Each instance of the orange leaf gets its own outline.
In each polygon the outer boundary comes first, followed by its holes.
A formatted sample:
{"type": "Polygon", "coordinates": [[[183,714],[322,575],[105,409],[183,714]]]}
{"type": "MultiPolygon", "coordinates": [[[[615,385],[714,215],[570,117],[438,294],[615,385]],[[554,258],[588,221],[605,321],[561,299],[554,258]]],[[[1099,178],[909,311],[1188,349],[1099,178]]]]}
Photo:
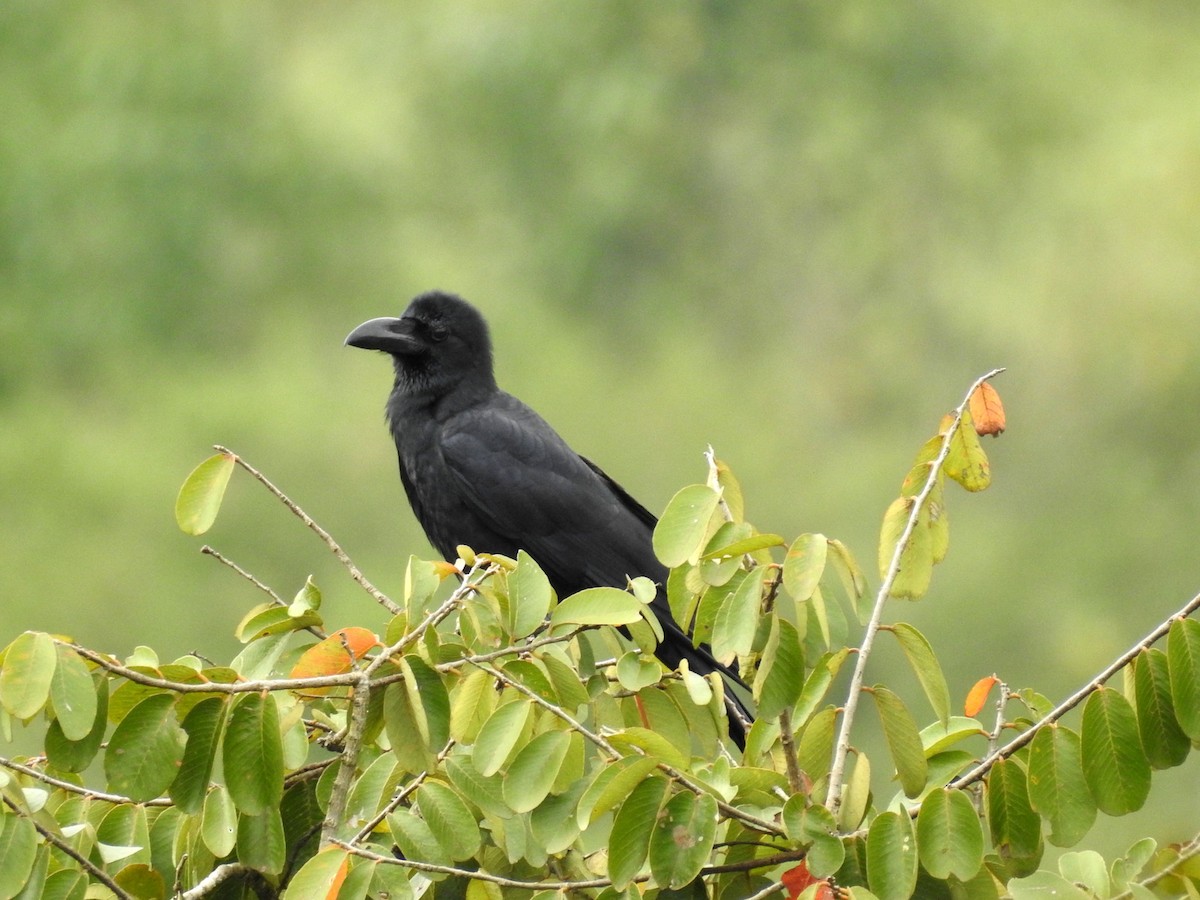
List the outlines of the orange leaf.
{"type": "Polygon", "coordinates": [[[997,436],[1005,430],[1006,420],[1004,409],[998,392],[989,383],[985,382],[980,384],[972,394],[969,403],[972,418],[977,434],[997,436]]]}
{"type": "Polygon", "coordinates": [[[805,863],[801,861],[794,867],[784,872],[780,879],[787,890],[789,900],[795,900],[807,887],[819,882],[810,873],[805,863]]]}
{"type": "Polygon", "coordinates": [[[330,889],[326,896],[326,900],[337,900],[340,889],[346,879],[348,873],[350,856],[346,856],[342,861],[330,885],[330,889]]]}
{"type": "Polygon", "coordinates": [[[341,674],[350,670],[353,660],[362,657],[373,647],[379,644],[379,638],[372,632],[362,627],[349,627],[335,632],[325,639],[305,651],[292,670],[290,678],[302,678],[341,674]]]}
{"type": "Polygon", "coordinates": [[[976,682],[969,692],[964,705],[965,714],[969,717],[974,717],[981,711],[985,704],[989,693],[992,687],[1000,682],[994,674],[983,678],[976,682]]]}

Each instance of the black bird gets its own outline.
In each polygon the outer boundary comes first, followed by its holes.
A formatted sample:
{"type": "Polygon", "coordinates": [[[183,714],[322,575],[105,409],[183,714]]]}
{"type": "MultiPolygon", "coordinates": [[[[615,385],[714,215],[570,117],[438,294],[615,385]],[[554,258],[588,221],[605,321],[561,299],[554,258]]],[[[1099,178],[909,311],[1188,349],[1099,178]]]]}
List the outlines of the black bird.
{"type": "MultiPolygon", "coordinates": [[[[352,330],[345,343],[353,347],[388,352],[393,358],[396,379],[387,404],[387,420],[398,451],[401,478],[413,511],[436,550],[452,560],[459,544],[514,557],[521,548],[537,561],[560,597],[594,586],[626,587],[629,577],[644,575],[660,585],[652,606],[665,634],[655,654],[671,670],[684,658],[699,675],[716,671],[741,684],[735,672],[717,662],[706,645],[696,646],[671,615],[664,588],[668,572],[651,549],[656,518],[591,461],[579,455],[532,409],[497,386],[493,371],[492,345],[485,320],[475,308],[455,295],[431,291],[414,299],[400,318],[375,318],[352,330]]],[[[744,704],[727,689],[730,736],[743,747],[745,722],[752,719],[744,704]]]]}

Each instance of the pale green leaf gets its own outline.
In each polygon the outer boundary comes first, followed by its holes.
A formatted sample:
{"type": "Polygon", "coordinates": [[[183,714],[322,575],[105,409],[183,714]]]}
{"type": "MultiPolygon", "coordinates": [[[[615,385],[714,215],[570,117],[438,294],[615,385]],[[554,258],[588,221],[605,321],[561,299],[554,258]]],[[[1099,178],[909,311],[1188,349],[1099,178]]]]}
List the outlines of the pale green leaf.
{"type": "Polygon", "coordinates": [[[181,487],[175,505],[176,522],[185,533],[193,535],[203,534],[212,526],[219,511],[225,491],[235,466],[235,457],[228,453],[219,453],[204,461],[191,472],[181,487]]]}
{"type": "Polygon", "coordinates": [[[15,719],[30,719],[40,711],[49,699],[57,660],[55,645],[51,637],[43,632],[26,631],[13,640],[5,652],[0,670],[0,703],[15,719]]]}
{"type": "Polygon", "coordinates": [[[104,759],[104,767],[110,790],[138,801],[150,800],[162,795],[176,776],[183,757],[186,736],[176,719],[174,695],[161,693],[142,699],[118,724],[109,741],[104,759]]]}
{"type": "Polygon", "coordinates": [[[83,740],[91,731],[95,719],[97,704],[96,688],[87,666],[79,655],[70,647],[58,643],[55,647],[57,660],[50,686],[50,701],[65,738],[70,741],[83,740]]]}
{"type": "Polygon", "coordinates": [[[656,556],[667,568],[673,568],[689,561],[696,563],[705,547],[712,518],[720,499],[720,494],[706,485],[691,485],[678,491],[668,504],[653,533],[653,548],[656,556]]]}

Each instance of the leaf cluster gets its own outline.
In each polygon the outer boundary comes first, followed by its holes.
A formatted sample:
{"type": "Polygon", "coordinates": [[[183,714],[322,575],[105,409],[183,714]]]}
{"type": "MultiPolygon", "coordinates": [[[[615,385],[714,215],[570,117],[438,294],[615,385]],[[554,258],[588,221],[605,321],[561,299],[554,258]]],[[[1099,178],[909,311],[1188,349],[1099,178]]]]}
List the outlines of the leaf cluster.
{"type": "MultiPolygon", "coordinates": [[[[0,760],[0,900],[15,897],[552,897],[835,897],[1034,897],[1149,897],[1197,887],[1196,843],[1164,849],[1142,840],[1111,864],[1087,851],[1063,855],[1057,871],[1039,870],[1046,843],[1070,848],[1084,839],[1099,812],[1119,816],[1143,805],[1155,770],[1178,765],[1200,741],[1200,623],[1186,617],[1199,598],[1061,705],[988,678],[960,717],[933,647],[914,626],[882,619],[892,600],[922,598],[947,547],[946,478],[975,492],[987,486],[989,467],[976,433],[995,419],[999,396],[979,397],[982,379],[921,450],[881,529],[879,592],[871,599],[863,572],[844,543],[814,533],[786,541],[749,524],[736,477],[710,450],[707,479],[675,494],[654,533],[655,551],[672,568],[666,591],[674,615],[723,662],[736,664],[748,688],[690,671],[665,672],[651,653],[661,633],[649,606],[657,588],[643,578],[558,599],[536,560],[521,552],[515,560],[463,547],[455,563],[408,559],[401,598],[386,598],[343,559],[386,616],[326,633],[321,590],[308,578],[288,603],[273,597],[249,610],[235,631],[244,649],[224,666],[192,655],[164,663],[147,647],[120,661],[55,635],[31,631],[15,637],[0,657],[0,729],[10,738],[17,722],[44,730],[43,754],[0,760]],[[890,643],[913,669],[923,700],[917,706],[892,685],[866,683],[866,664],[890,643]],[[745,691],[757,714],[742,753],[728,741],[724,691],[745,691]],[[871,760],[853,739],[859,698],[871,698],[889,753],[871,760]],[[979,721],[985,694],[998,684],[994,723],[979,721]],[[1103,682],[1125,667],[1124,692],[1103,682]],[[1077,727],[1064,719],[1082,704],[1077,727]]],[[[342,558],[342,550],[256,470],[224,449],[198,467],[180,491],[176,515],[185,531],[202,534],[218,515],[226,484],[239,464],[278,496],[342,558]]]]}

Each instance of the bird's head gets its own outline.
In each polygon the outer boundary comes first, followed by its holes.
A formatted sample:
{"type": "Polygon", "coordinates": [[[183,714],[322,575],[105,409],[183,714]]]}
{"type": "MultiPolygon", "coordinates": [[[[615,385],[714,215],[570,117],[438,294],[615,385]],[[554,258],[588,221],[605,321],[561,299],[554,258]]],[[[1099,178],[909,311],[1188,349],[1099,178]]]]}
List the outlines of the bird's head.
{"type": "Polygon", "coordinates": [[[372,319],[355,328],[344,341],[348,346],[386,352],[392,356],[396,372],[397,387],[407,393],[429,393],[443,395],[463,384],[494,389],[491,341],[486,323],[479,311],[457,295],[434,291],[415,297],[400,318],[385,317],[372,319]]]}

